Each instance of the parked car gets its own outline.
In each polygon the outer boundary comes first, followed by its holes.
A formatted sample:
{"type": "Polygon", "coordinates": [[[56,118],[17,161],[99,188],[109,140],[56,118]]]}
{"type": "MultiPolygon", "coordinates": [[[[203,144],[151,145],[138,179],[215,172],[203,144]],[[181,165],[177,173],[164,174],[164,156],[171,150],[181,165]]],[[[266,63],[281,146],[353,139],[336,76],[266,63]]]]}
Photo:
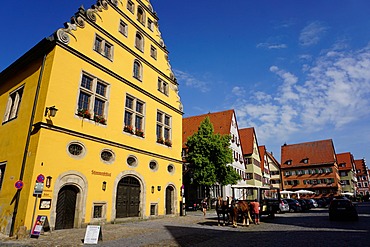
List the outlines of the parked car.
{"type": "Polygon", "coordinates": [[[354,220],[358,220],[358,214],[355,205],[350,200],[346,199],[333,199],[330,204],[329,209],[329,219],[331,220],[344,219],[354,220]]]}
{"type": "Polygon", "coordinates": [[[317,208],[318,207],[318,203],[313,199],[304,199],[309,206],[310,210],[312,208],[317,208]]]}
{"type": "Polygon", "coordinates": [[[281,200],[280,200],[278,212],[276,213],[282,213],[289,212],[289,206],[288,202],[284,199],[283,199],[281,200]]]}
{"type": "Polygon", "coordinates": [[[310,207],[308,203],[303,199],[298,199],[296,200],[300,203],[302,210],[302,211],[306,211],[310,209],[310,207]]]}
{"type": "Polygon", "coordinates": [[[301,205],[300,204],[297,200],[289,198],[284,199],[288,202],[289,208],[289,212],[298,212],[302,211],[301,205]]]}

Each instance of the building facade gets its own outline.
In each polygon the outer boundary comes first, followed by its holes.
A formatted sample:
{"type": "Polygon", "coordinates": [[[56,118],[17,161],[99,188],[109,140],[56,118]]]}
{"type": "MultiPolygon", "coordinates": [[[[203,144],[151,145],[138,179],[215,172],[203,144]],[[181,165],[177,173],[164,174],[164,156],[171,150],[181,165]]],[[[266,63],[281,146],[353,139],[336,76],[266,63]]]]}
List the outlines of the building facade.
{"type": "Polygon", "coordinates": [[[148,0],[100,0],[89,9],[80,8],[65,26],[43,40],[0,74],[0,114],[2,118],[0,129],[0,232],[13,235],[21,225],[30,229],[36,215],[46,215],[52,229],[78,228],[90,223],[121,221],[129,217],[143,218],[178,214],[182,181],[181,143],[182,107],[178,93],[178,85],[169,63],[167,50],[158,27],[158,18],[148,0]],[[39,187],[35,189],[37,179],[39,187]]]}
{"type": "Polygon", "coordinates": [[[349,152],[345,152],[347,153],[343,153],[337,154],[337,159],[339,171],[341,186],[342,184],[342,191],[343,193],[347,193],[347,195],[356,196],[357,188],[357,183],[356,168],[353,155],[349,152]]]}
{"type": "Polygon", "coordinates": [[[320,141],[309,142],[289,145],[285,144],[281,148],[281,161],[282,183],[283,190],[294,191],[301,190],[301,189],[315,192],[316,196],[332,196],[341,194],[342,190],[334,146],[332,140],[324,140],[320,141]]]}
{"type": "Polygon", "coordinates": [[[357,174],[356,172],[357,178],[357,184],[358,194],[364,196],[369,196],[370,191],[369,188],[370,184],[369,183],[369,170],[366,165],[365,159],[358,159],[354,161],[355,163],[357,174]]]}
{"type": "Polygon", "coordinates": [[[272,152],[270,152],[266,151],[266,155],[268,167],[269,167],[270,175],[270,183],[272,187],[282,189],[281,178],[280,164],[273,155],[272,152]]]}
{"type": "Polygon", "coordinates": [[[261,167],[261,158],[258,146],[257,138],[254,127],[249,128],[244,128],[239,130],[239,132],[243,149],[243,155],[245,163],[246,171],[246,180],[247,184],[257,186],[263,186],[263,177],[261,167]]]}
{"type": "MultiPolygon", "coordinates": [[[[202,121],[208,116],[214,128],[214,133],[222,135],[230,135],[231,137],[229,148],[232,150],[234,159],[232,163],[227,165],[232,167],[242,178],[237,184],[240,185],[245,185],[245,168],[242,153],[242,148],[239,135],[235,112],[232,110],[227,110],[227,111],[212,113],[189,117],[183,119],[183,148],[184,164],[191,165],[186,163],[186,144],[187,138],[193,135],[198,129],[202,121]]],[[[184,174],[185,196],[188,202],[198,202],[205,197],[205,189],[194,181],[191,180],[191,169],[184,174]]],[[[216,184],[211,189],[211,197],[214,198],[221,196],[225,199],[227,196],[235,196],[237,198],[243,198],[244,195],[242,190],[236,190],[234,195],[232,190],[231,185],[221,186],[216,184]]]]}

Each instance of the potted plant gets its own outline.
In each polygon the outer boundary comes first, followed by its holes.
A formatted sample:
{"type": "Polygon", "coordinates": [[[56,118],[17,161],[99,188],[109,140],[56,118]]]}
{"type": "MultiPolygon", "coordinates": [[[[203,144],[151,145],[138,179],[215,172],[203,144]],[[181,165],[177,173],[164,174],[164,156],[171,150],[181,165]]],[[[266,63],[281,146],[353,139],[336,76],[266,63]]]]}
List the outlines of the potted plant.
{"type": "Polygon", "coordinates": [[[157,143],[164,144],[165,142],[163,138],[161,137],[160,136],[157,140],[157,143]]]}
{"type": "Polygon", "coordinates": [[[106,119],[101,115],[95,115],[94,117],[94,121],[98,123],[103,124],[105,125],[106,123],[106,119]]]}
{"type": "Polygon", "coordinates": [[[124,127],[124,131],[132,134],[134,133],[133,128],[131,125],[125,125],[124,127]]]}
{"type": "Polygon", "coordinates": [[[135,131],[135,135],[139,136],[140,137],[144,137],[144,133],[143,130],[139,129],[136,129],[135,131]]]}
{"type": "Polygon", "coordinates": [[[78,109],[77,115],[80,116],[84,118],[88,118],[89,119],[91,118],[91,114],[88,109],[86,109],[80,108],[82,109],[78,109]]]}
{"type": "Polygon", "coordinates": [[[165,141],[165,145],[169,147],[173,146],[172,145],[172,143],[170,139],[166,139],[165,141]]]}

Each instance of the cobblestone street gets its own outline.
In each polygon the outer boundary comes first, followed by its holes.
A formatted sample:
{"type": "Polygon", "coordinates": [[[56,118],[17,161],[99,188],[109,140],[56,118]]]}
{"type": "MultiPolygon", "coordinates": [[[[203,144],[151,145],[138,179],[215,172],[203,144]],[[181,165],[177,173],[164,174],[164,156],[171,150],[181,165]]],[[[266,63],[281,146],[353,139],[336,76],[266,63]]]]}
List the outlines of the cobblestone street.
{"type": "MultiPolygon", "coordinates": [[[[108,224],[102,227],[103,241],[99,241],[98,246],[224,246],[244,246],[248,245],[263,246],[294,246],[298,244],[312,244],[316,246],[366,246],[370,230],[370,203],[363,203],[357,206],[360,218],[359,222],[343,221],[329,221],[327,209],[313,209],[304,213],[288,213],[279,215],[274,219],[263,219],[261,225],[252,225],[245,227],[232,228],[231,226],[217,226],[217,219],[214,211],[209,212],[205,219],[200,211],[190,212],[184,217],[170,217],[117,224],[108,224]]],[[[28,238],[23,240],[5,239],[0,240],[0,246],[82,246],[86,228],[78,229],[60,230],[42,235],[37,239],[28,238]]]]}

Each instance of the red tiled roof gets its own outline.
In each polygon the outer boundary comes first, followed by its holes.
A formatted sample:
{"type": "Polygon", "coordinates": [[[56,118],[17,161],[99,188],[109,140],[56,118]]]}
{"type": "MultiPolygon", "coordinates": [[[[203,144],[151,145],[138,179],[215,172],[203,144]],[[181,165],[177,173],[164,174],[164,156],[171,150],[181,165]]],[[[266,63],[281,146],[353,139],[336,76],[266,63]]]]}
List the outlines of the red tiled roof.
{"type": "Polygon", "coordinates": [[[366,173],[367,168],[365,164],[364,159],[360,159],[358,160],[354,160],[355,164],[356,170],[360,170],[360,173],[357,173],[357,176],[361,175],[365,175],[366,173]]]}
{"type": "Polygon", "coordinates": [[[263,145],[264,146],[260,146],[258,147],[260,156],[260,163],[261,169],[263,172],[264,168],[264,164],[265,164],[264,162],[266,161],[264,161],[266,150],[265,146],[263,145]]]}
{"type": "Polygon", "coordinates": [[[337,154],[337,161],[339,168],[339,170],[345,170],[352,169],[353,157],[351,153],[349,152],[345,152],[347,153],[343,153],[337,154]],[[340,164],[345,164],[345,167],[341,167],[340,164]]]}
{"type": "Polygon", "coordinates": [[[239,136],[241,143],[244,155],[249,155],[253,153],[253,149],[254,139],[255,134],[254,127],[250,127],[250,128],[239,129],[239,136]]]}
{"type": "Polygon", "coordinates": [[[188,137],[193,135],[196,131],[197,132],[200,125],[203,120],[208,116],[214,128],[214,133],[217,133],[223,135],[230,134],[232,117],[234,114],[234,110],[228,110],[226,111],[218,112],[214,113],[210,113],[191,117],[183,118],[183,125],[182,123],[183,130],[183,134],[182,138],[183,144],[183,148],[186,148],[185,144],[187,140],[188,137]]]}
{"type": "Polygon", "coordinates": [[[308,165],[323,164],[332,164],[336,162],[336,156],[334,147],[333,143],[331,139],[328,140],[324,140],[295,144],[288,145],[284,144],[281,148],[281,167],[290,167],[299,166],[303,165],[303,160],[308,158],[308,165]],[[287,161],[291,161],[291,165],[287,165],[287,161]]]}

